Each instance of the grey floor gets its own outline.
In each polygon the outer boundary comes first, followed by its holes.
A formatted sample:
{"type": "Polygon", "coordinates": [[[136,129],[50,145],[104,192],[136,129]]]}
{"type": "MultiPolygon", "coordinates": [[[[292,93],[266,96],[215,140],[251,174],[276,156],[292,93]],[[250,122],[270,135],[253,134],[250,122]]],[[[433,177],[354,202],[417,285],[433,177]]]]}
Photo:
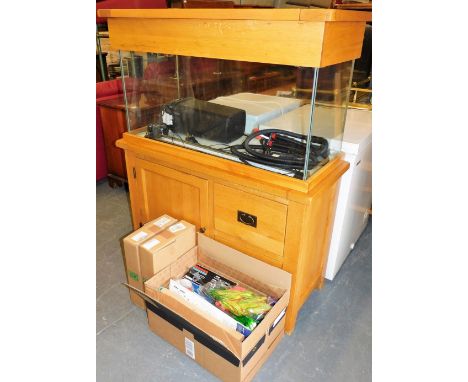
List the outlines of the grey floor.
{"type": "MultiPolygon", "coordinates": [[[[294,334],[284,338],[256,376],[255,381],[360,381],[371,381],[371,270],[372,266],[371,249],[372,226],[370,222],[333,282],[327,281],[323,289],[313,294],[301,309],[294,334]]],[[[96,194],[97,230],[97,296],[96,311],[97,381],[133,381],[216,381],[217,379],[170,345],[148,330],[145,312],[131,304],[125,287],[120,284],[125,278],[120,239],[132,231],[128,199],[125,189],[111,189],[105,181],[97,184],[96,194]]]]}

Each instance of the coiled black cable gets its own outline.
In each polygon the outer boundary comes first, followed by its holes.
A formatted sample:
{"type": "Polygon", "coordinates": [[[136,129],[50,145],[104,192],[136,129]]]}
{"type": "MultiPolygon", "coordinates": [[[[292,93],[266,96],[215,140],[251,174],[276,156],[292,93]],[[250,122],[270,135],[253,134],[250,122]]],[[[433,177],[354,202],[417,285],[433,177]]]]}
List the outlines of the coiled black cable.
{"type": "MultiPolygon", "coordinates": [[[[231,152],[244,162],[250,162],[264,165],[273,166],[283,169],[294,171],[302,171],[304,167],[307,142],[307,136],[300,134],[283,130],[275,129],[267,129],[257,131],[247,136],[243,144],[231,146],[231,152]],[[261,135],[260,145],[252,145],[251,141],[261,135]]],[[[329,154],[329,148],[328,141],[323,137],[312,136],[311,138],[309,159],[307,168],[310,170],[322,160],[327,158],[329,154]]]]}

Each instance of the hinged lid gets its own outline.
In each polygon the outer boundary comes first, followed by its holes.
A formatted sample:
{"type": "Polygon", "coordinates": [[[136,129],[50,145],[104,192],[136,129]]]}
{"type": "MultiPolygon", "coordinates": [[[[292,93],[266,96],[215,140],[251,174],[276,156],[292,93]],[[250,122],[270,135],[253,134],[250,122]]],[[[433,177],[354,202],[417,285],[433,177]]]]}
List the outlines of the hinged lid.
{"type": "Polygon", "coordinates": [[[370,21],[372,15],[367,12],[315,9],[209,9],[130,9],[98,10],[98,16],[108,18],[109,33],[112,49],[131,51],[143,51],[168,54],[289,65],[309,67],[323,67],[350,60],[360,57],[366,21],[370,21]]]}

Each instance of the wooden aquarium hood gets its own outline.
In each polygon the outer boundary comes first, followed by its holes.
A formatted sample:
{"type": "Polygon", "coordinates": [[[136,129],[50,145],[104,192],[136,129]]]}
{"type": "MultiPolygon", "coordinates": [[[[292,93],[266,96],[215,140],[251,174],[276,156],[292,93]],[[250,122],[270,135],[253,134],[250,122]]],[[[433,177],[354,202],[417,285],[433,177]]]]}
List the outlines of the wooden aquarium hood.
{"type": "Polygon", "coordinates": [[[99,17],[107,17],[111,47],[115,50],[169,54],[290,65],[308,67],[323,67],[355,59],[360,57],[366,21],[371,21],[371,14],[367,12],[321,9],[112,9],[98,11],[99,17]]]}

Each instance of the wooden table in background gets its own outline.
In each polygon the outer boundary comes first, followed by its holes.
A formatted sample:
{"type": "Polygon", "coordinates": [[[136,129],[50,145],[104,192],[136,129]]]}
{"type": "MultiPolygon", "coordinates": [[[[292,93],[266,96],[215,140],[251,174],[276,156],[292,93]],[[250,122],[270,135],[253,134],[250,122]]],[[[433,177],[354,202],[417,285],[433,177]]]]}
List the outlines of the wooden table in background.
{"type": "MultiPolygon", "coordinates": [[[[127,131],[127,124],[125,108],[125,101],[123,96],[99,102],[106,156],[108,171],[108,182],[111,187],[117,186],[122,186],[127,180],[127,176],[124,151],[116,146],[115,142],[122,137],[123,133],[127,131]]],[[[148,103],[144,95],[137,98],[129,100],[130,126],[131,130],[145,125],[155,119],[159,112],[161,104],[156,103],[152,104],[148,103]]]]}

